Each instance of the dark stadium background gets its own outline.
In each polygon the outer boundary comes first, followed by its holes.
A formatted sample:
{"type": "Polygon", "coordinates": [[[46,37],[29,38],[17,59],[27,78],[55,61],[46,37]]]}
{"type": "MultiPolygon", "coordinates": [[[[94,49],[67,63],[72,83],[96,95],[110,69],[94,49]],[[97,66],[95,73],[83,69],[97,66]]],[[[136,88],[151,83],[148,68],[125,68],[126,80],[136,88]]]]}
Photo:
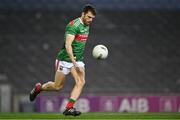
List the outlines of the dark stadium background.
{"type": "MultiPolygon", "coordinates": [[[[71,20],[79,16],[83,5],[90,3],[94,5],[97,9],[98,13],[91,27],[89,40],[87,44],[85,56],[86,70],[86,85],[82,95],[86,95],[105,96],[103,95],[122,96],[127,95],[134,96],[138,95],[153,96],[172,96],[179,97],[180,89],[180,8],[180,0],[75,0],[1,0],[0,3],[0,103],[0,112],[30,112],[34,111],[35,104],[28,101],[28,95],[34,84],[37,82],[43,83],[53,79],[54,75],[54,67],[56,55],[58,51],[63,45],[63,41],[65,25],[71,20]],[[109,55],[107,59],[102,61],[98,61],[93,58],[91,53],[93,48],[97,44],[103,44],[107,46],[109,50],[109,55]]],[[[59,92],[50,93],[47,95],[58,95],[67,96],[69,93],[73,84],[73,79],[68,75],[68,79],[63,90],[59,92]]],[[[177,103],[179,106],[180,99],[177,99],[177,103]]]]}

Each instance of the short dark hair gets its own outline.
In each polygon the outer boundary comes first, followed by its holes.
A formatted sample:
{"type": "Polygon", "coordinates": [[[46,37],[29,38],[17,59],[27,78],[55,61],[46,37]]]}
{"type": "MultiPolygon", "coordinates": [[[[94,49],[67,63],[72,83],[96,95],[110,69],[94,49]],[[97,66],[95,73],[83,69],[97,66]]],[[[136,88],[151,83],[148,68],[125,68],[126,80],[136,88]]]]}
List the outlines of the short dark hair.
{"type": "Polygon", "coordinates": [[[85,14],[89,11],[94,15],[96,15],[96,10],[94,6],[89,4],[88,4],[86,5],[85,5],[82,12],[86,13],[85,14]]]}

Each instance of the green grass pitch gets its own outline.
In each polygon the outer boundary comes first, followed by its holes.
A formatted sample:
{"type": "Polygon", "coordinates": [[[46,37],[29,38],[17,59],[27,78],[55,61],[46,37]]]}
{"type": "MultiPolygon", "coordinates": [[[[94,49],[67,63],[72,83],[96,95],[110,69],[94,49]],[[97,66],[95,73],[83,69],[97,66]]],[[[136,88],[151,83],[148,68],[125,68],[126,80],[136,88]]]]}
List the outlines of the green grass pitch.
{"type": "Polygon", "coordinates": [[[7,119],[16,120],[51,120],[68,120],[72,119],[77,120],[112,120],[180,120],[180,113],[107,113],[102,113],[96,112],[98,113],[84,113],[79,116],[75,117],[71,116],[63,116],[62,113],[0,113],[0,120],[9,120],[7,119]]]}

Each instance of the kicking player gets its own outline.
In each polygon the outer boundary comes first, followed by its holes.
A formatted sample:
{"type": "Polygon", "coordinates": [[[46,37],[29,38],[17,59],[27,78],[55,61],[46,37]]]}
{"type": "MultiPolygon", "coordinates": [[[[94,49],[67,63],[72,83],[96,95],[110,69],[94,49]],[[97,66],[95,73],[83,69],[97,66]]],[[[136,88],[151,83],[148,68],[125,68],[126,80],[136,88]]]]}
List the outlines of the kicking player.
{"type": "Polygon", "coordinates": [[[34,101],[36,97],[40,92],[45,91],[58,91],[63,88],[66,77],[70,72],[75,81],[75,84],[70,94],[69,102],[67,104],[64,112],[63,113],[64,115],[68,115],[77,116],[81,114],[81,112],[76,110],[74,107],[75,102],[76,102],[80,95],[82,91],[83,87],[85,83],[85,65],[83,61],[83,56],[86,43],[89,33],[89,27],[94,18],[95,18],[96,12],[95,8],[91,5],[87,4],[89,5],[84,6],[80,17],[73,20],[69,22],[69,23],[66,27],[65,31],[64,44],[62,48],[59,52],[57,56],[55,68],[56,68],[55,78],[54,81],[50,81],[41,85],[41,83],[37,83],[30,93],[30,101],[34,101]]]}

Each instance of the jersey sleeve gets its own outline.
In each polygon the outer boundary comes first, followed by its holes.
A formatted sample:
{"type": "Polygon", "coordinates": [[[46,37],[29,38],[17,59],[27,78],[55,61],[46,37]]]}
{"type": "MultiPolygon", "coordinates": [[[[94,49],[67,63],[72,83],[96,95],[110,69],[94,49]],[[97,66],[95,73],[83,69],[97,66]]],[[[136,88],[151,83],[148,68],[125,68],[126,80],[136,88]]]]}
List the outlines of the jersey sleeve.
{"type": "Polygon", "coordinates": [[[76,35],[77,33],[77,27],[74,25],[68,24],[66,28],[66,36],[68,34],[72,35],[76,35]]]}

